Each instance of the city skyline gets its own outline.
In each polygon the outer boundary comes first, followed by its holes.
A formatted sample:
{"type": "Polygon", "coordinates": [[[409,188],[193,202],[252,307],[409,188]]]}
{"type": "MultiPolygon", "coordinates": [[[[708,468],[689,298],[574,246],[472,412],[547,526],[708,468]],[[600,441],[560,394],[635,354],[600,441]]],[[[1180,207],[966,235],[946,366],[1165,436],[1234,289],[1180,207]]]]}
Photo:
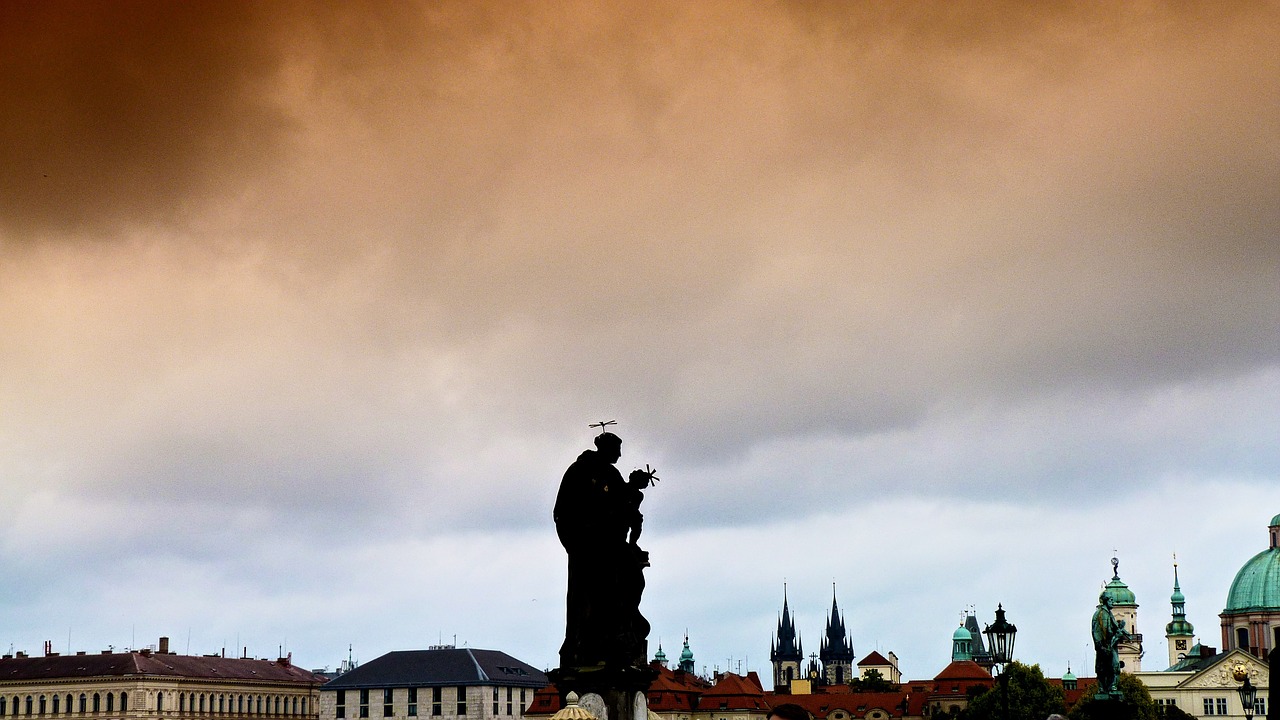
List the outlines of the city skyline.
{"type": "Polygon", "coordinates": [[[0,360],[0,641],[31,653],[47,642],[89,652],[164,635],[200,654],[248,644],[251,656],[287,651],[309,668],[444,642],[501,650],[541,668],[554,666],[563,631],[565,561],[549,515],[559,477],[604,420],[618,420],[623,471],[652,464],[663,480],[646,492],[643,544],[653,557],[642,607],[670,658],[688,629],[699,669],[738,661],[763,675],[785,583],[806,644],[816,650],[834,581],[856,653],[896,651],[905,677],[931,677],[946,665],[959,612],[970,605],[984,624],[1001,602],[1019,629],[1018,652],[1054,676],[1091,667],[1087,622],[1114,555],[1137,600],[1149,657],[1160,657],[1176,552],[1189,619],[1210,646],[1233,573],[1266,543],[1266,523],[1280,508],[1280,83],[1280,7],[1203,4],[1060,7],[1006,3],[849,7],[839,3],[370,3],[174,4],[0,3],[0,360]]]}

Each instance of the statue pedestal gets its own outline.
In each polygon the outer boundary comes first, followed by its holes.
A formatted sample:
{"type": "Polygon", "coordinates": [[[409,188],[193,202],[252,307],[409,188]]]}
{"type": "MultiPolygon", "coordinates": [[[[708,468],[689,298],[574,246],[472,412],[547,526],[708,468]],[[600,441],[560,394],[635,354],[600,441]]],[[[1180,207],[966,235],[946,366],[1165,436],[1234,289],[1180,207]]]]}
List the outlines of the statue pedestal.
{"type": "Polygon", "coordinates": [[[659,673],[649,667],[610,667],[586,668],[558,668],[547,673],[549,679],[555,684],[563,702],[566,695],[571,691],[579,695],[579,706],[591,712],[599,720],[648,720],[646,692],[659,673]]]}

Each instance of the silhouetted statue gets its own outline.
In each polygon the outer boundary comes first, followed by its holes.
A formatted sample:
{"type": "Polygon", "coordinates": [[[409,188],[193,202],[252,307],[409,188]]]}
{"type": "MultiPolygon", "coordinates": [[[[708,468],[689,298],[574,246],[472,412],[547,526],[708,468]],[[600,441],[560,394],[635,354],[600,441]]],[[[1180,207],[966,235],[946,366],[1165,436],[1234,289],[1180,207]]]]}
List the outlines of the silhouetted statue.
{"type": "Polygon", "coordinates": [[[606,430],[595,438],[596,449],[583,451],[564,473],[553,512],[558,536],[568,555],[568,585],[566,597],[566,636],[560,652],[561,669],[645,666],[649,625],[638,609],[644,586],[643,567],[648,564],[647,554],[634,543],[640,533],[642,518],[639,511],[643,488],[655,478],[651,470],[633,472],[627,484],[615,466],[621,454],[621,439],[606,430]]]}
{"type": "Polygon", "coordinates": [[[1099,602],[1092,619],[1092,635],[1095,651],[1095,669],[1098,687],[1097,695],[1118,695],[1117,685],[1121,664],[1119,657],[1118,645],[1130,637],[1124,628],[1124,622],[1116,620],[1111,608],[1113,601],[1105,592],[1100,595],[1099,602]]]}

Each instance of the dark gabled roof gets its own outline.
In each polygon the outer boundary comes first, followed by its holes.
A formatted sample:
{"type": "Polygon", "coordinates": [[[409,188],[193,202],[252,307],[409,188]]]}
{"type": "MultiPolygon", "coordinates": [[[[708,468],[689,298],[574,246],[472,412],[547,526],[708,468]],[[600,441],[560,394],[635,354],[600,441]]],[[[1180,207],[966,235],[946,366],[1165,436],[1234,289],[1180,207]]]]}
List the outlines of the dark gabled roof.
{"type": "Polygon", "coordinates": [[[425,650],[397,651],[385,654],[342,675],[323,686],[325,690],[365,688],[488,685],[539,688],[548,684],[548,680],[543,672],[500,651],[463,648],[445,648],[425,650]]]}
{"type": "Polygon", "coordinates": [[[90,655],[57,655],[38,657],[0,658],[0,681],[70,678],[138,676],[159,676],[277,683],[288,682],[320,685],[326,679],[286,661],[182,655],[135,652],[90,655]]]}
{"type": "Polygon", "coordinates": [[[884,665],[892,665],[889,660],[882,655],[877,651],[873,651],[857,663],[859,667],[871,665],[879,666],[884,665]]]}

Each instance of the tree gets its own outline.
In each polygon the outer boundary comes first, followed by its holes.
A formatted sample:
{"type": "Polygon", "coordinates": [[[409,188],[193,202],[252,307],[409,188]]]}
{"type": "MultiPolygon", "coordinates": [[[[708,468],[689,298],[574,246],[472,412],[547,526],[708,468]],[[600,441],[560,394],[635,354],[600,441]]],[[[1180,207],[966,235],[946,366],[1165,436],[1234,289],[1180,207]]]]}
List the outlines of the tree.
{"type": "Polygon", "coordinates": [[[1160,720],[1197,720],[1194,716],[1182,710],[1175,705],[1156,705],[1157,717],[1160,720]]]}
{"type": "Polygon", "coordinates": [[[1007,664],[1004,669],[1003,676],[992,688],[973,697],[968,706],[962,713],[963,720],[1002,720],[1006,717],[1004,694],[1007,690],[1008,717],[1040,720],[1054,713],[1062,714],[1066,708],[1062,689],[1049,683],[1045,678],[1039,665],[1025,665],[1015,661],[1007,664]]]}
{"type": "Polygon", "coordinates": [[[886,692],[893,690],[893,684],[886,680],[878,670],[869,668],[863,676],[850,680],[849,685],[856,692],[886,692]]]}
{"type": "Polygon", "coordinates": [[[1068,715],[1068,720],[1159,720],[1156,706],[1144,684],[1132,674],[1122,672],[1117,682],[1117,689],[1123,694],[1123,699],[1119,702],[1105,700],[1099,701],[1089,694],[1073,707],[1068,715]]]}

